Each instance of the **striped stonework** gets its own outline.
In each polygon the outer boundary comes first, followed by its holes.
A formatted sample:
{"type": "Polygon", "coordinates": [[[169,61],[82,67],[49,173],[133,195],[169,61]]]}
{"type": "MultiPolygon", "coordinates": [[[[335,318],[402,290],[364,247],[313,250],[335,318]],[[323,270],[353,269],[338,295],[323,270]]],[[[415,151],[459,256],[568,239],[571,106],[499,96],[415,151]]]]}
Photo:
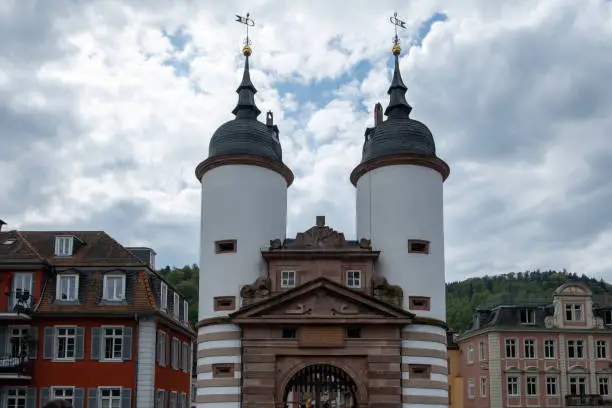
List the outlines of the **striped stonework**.
{"type": "Polygon", "coordinates": [[[403,408],[438,408],[448,408],[448,369],[446,329],[437,326],[421,324],[414,324],[403,327],[402,332],[402,401],[403,408]],[[415,366],[425,367],[429,369],[429,378],[410,378],[411,367],[415,366]]]}
{"type": "Polygon", "coordinates": [[[197,382],[196,407],[239,408],[241,399],[241,331],[238,326],[231,324],[215,324],[201,327],[198,331],[197,372],[197,382]],[[221,373],[218,368],[222,366],[230,370],[229,374],[225,372],[221,373]]]}

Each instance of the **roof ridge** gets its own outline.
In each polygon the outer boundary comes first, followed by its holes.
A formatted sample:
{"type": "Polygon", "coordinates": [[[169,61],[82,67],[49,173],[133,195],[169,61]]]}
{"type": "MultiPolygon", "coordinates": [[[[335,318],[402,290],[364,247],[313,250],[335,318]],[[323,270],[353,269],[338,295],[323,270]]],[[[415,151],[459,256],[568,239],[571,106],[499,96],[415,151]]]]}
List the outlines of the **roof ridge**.
{"type": "Polygon", "coordinates": [[[18,230],[14,230],[16,234],[20,237],[28,248],[37,256],[43,261],[49,261],[39,253],[24,235],[18,230]]]}

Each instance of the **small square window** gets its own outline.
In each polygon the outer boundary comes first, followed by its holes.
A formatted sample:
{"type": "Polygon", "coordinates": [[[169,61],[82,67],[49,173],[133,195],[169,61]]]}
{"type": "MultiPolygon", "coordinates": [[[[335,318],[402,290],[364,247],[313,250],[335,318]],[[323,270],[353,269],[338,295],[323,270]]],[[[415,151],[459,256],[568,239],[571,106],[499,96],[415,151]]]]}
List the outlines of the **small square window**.
{"type": "Polygon", "coordinates": [[[411,253],[429,254],[429,241],[422,240],[418,240],[414,239],[416,240],[408,240],[408,252],[411,253]]]}
{"type": "Polygon", "coordinates": [[[215,241],[215,251],[217,254],[228,253],[232,253],[236,252],[237,244],[236,240],[223,240],[219,241],[215,241]]]}
{"type": "Polygon", "coordinates": [[[294,271],[282,271],[281,274],[281,288],[292,288],[296,286],[296,272],[294,271]]]}
{"type": "Polygon", "coordinates": [[[212,369],[213,374],[213,378],[233,378],[234,376],[234,365],[232,364],[213,364],[212,369]]]}
{"type": "Polygon", "coordinates": [[[231,296],[225,296],[223,297],[215,297],[214,300],[214,311],[223,311],[234,310],[235,308],[235,297],[231,296]]]}
{"type": "Polygon", "coordinates": [[[352,327],[354,328],[347,328],[346,332],[347,338],[361,338],[361,328],[356,328],[352,327]]]}
{"type": "Polygon", "coordinates": [[[430,309],[430,299],[429,297],[417,296],[410,296],[409,299],[409,309],[412,310],[418,310],[429,311],[430,309]]]}
{"type": "Polygon", "coordinates": [[[430,379],[430,366],[426,365],[412,364],[410,365],[409,366],[409,378],[412,379],[430,379]]]}
{"type": "Polygon", "coordinates": [[[361,288],[361,271],[355,270],[350,270],[346,272],[346,277],[347,287],[357,289],[357,288],[361,288]]]}
{"type": "Polygon", "coordinates": [[[283,328],[282,331],[282,338],[287,339],[293,339],[297,338],[297,329],[293,328],[283,328]]]}

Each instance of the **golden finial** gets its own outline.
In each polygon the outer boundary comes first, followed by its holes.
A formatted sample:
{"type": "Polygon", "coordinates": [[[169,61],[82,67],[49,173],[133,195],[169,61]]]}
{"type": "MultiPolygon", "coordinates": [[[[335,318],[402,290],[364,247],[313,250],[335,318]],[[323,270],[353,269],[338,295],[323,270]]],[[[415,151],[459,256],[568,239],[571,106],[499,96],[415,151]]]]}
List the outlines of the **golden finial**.
{"type": "Polygon", "coordinates": [[[390,17],[390,22],[394,25],[395,33],[393,40],[394,45],[392,49],[392,52],[394,56],[398,56],[401,52],[401,50],[399,38],[397,33],[397,29],[398,27],[406,29],[406,23],[398,18],[397,17],[397,12],[395,12],[393,17],[390,17]]]}
{"type": "Polygon", "coordinates": [[[243,54],[244,56],[248,57],[252,54],[252,50],[250,46],[251,42],[249,38],[249,27],[255,26],[254,20],[250,18],[250,13],[247,13],[245,17],[236,14],[236,21],[241,22],[239,23],[245,24],[246,28],[246,37],[244,41],[243,54]]]}

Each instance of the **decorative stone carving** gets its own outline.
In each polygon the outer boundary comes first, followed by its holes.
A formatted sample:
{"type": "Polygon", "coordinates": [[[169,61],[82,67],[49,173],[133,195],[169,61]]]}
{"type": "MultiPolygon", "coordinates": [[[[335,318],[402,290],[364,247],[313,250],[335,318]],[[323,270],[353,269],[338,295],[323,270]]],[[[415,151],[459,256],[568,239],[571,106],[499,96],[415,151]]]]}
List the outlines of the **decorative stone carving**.
{"type": "Polygon", "coordinates": [[[298,303],[295,308],[285,310],[285,314],[297,315],[301,315],[310,314],[312,311],[312,309],[306,307],[306,304],[302,303],[298,303]]]}
{"type": "Polygon", "coordinates": [[[546,316],[544,320],[544,323],[546,328],[550,328],[554,327],[554,317],[552,316],[546,316]]]}
{"type": "Polygon", "coordinates": [[[267,298],[270,296],[270,291],[271,283],[269,277],[261,277],[257,278],[253,284],[247,285],[241,288],[240,293],[242,300],[242,305],[245,306],[267,298]]]}
{"type": "Polygon", "coordinates": [[[270,249],[273,250],[281,249],[282,247],[282,241],[279,239],[273,239],[275,240],[270,240],[270,249]]]}
{"type": "Polygon", "coordinates": [[[376,298],[384,301],[398,307],[403,307],[403,289],[397,285],[393,285],[389,284],[386,278],[381,276],[376,276],[372,278],[372,295],[376,298]]]}
{"type": "Polygon", "coordinates": [[[343,233],[340,233],[326,226],[315,226],[302,233],[298,233],[295,240],[285,245],[286,249],[315,249],[319,248],[324,249],[338,249],[347,248],[348,244],[343,233]]]}
{"type": "Polygon", "coordinates": [[[334,315],[338,314],[341,315],[355,315],[359,313],[359,311],[357,308],[348,306],[346,304],[342,304],[339,309],[333,308],[331,310],[331,314],[334,315]]]}

